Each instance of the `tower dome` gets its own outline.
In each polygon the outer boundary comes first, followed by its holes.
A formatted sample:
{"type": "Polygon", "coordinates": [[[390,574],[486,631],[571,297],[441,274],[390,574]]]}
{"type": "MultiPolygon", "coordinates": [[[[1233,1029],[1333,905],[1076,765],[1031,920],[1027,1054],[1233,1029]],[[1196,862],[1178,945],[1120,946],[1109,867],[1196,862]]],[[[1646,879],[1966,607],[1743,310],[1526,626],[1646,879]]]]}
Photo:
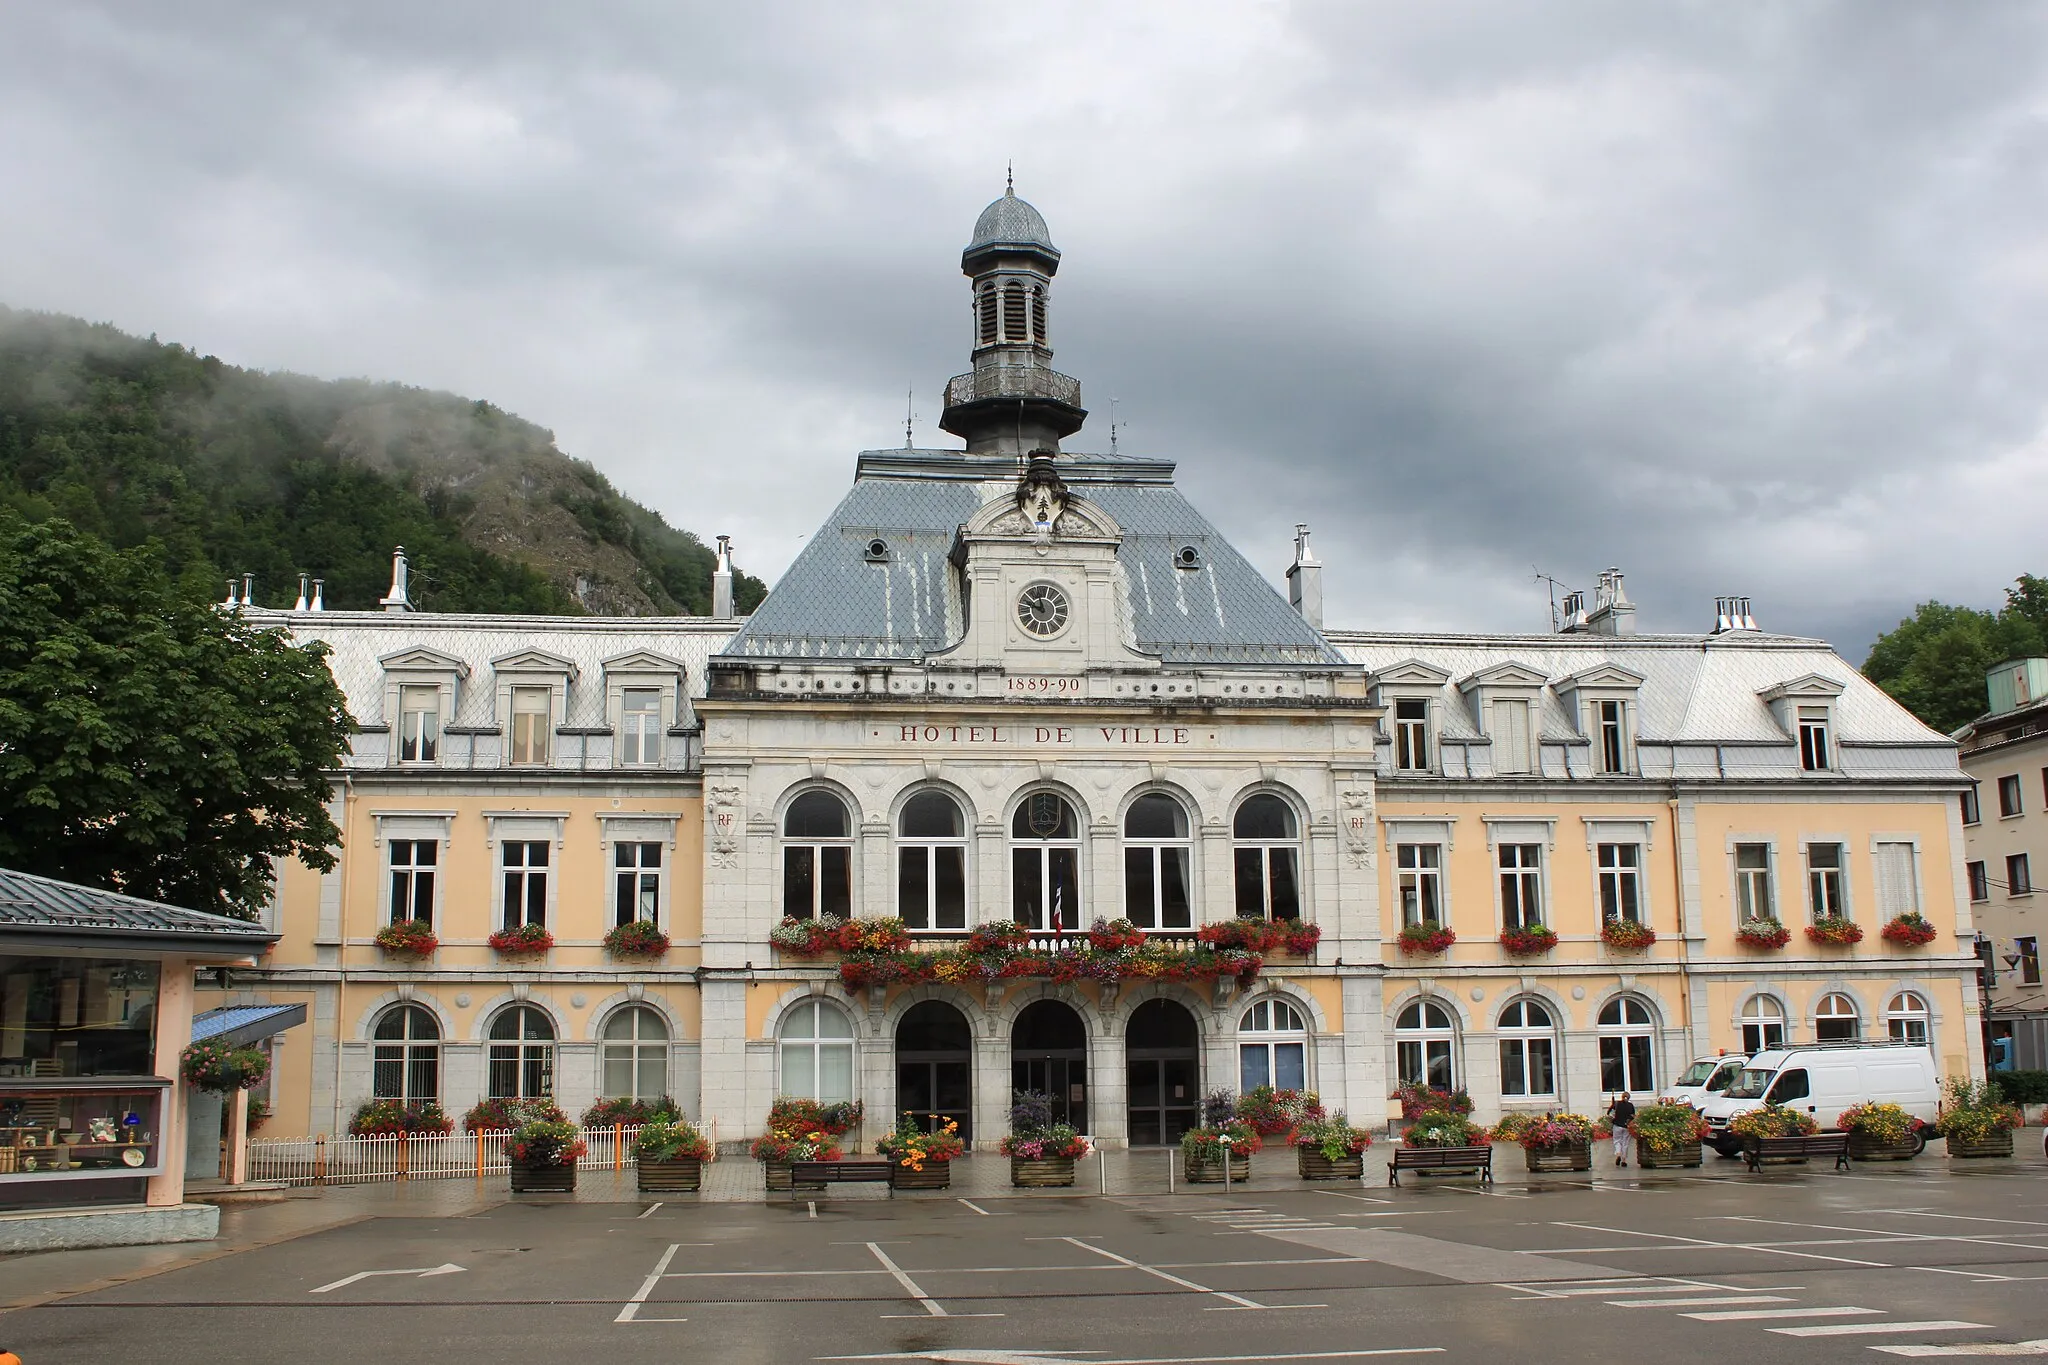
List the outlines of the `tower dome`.
{"type": "Polygon", "coordinates": [[[1025,246],[1042,248],[1057,258],[1058,252],[1052,245],[1044,218],[1034,206],[1016,196],[1013,187],[1006,187],[1005,194],[991,203],[978,217],[968,251],[993,246],[1025,246]]]}

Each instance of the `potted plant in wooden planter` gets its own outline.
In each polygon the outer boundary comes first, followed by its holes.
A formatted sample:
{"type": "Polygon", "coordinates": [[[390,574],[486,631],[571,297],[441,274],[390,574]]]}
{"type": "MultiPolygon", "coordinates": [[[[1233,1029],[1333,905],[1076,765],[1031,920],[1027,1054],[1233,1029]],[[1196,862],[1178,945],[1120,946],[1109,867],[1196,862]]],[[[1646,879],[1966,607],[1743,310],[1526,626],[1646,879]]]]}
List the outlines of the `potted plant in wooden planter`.
{"type": "Polygon", "coordinates": [[[707,1138],[686,1121],[679,1118],[654,1120],[643,1125],[634,1142],[638,1190],[645,1192],[695,1192],[701,1188],[702,1165],[712,1159],[712,1150],[707,1138]]]}
{"type": "Polygon", "coordinates": [[[1403,1133],[1403,1144],[1412,1147],[1450,1147],[1475,1146],[1487,1141],[1487,1130],[1474,1123],[1464,1115],[1442,1110],[1432,1110],[1420,1114],[1403,1133]]]}
{"type": "Polygon", "coordinates": [[[1781,921],[1771,917],[1757,917],[1742,921],[1739,925],[1735,936],[1738,943],[1746,947],[1768,951],[1782,949],[1790,940],[1790,932],[1781,921]]]}
{"type": "Polygon", "coordinates": [[[1700,1167],[1703,1163],[1702,1143],[1711,1131],[1704,1117],[1690,1105],[1679,1103],[1661,1103],[1640,1107],[1628,1128],[1636,1142],[1638,1164],[1644,1168],[1700,1167]]]}
{"type": "Polygon", "coordinates": [[[876,1141],[876,1150],[891,1159],[890,1184],[893,1189],[942,1189],[950,1187],[950,1162],[964,1154],[965,1144],[958,1135],[958,1123],[950,1118],[942,1120],[930,1132],[921,1128],[909,1112],[901,1114],[897,1128],[876,1141]]]}
{"type": "Polygon", "coordinates": [[[1838,1117],[1836,1126],[1849,1134],[1848,1153],[1853,1160],[1906,1160],[1918,1155],[1926,1145],[1924,1125],[1896,1103],[1864,1102],[1843,1111],[1838,1117]]]}
{"type": "Polygon", "coordinates": [[[1363,1153],[1371,1144],[1371,1135],[1364,1130],[1353,1127],[1342,1110],[1337,1112],[1304,1119],[1294,1131],[1293,1144],[1297,1154],[1298,1176],[1304,1180],[1363,1179],[1363,1153]]]}
{"type": "Polygon", "coordinates": [[[465,1113],[463,1124],[465,1133],[494,1132],[509,1132],[531,1121],[542,1120],[566,1123],[566,1115],[552,1101],[545,1099],[485,1098],[465,1113]]]}
{"type": "Polygon", "coordinates": [[[2020,1112],[2002,1100],[1990,1085],[1972,1082],[1965,1078],[1955,1078],[1946,1083],[1944,1106],[1935,1126],[1945,1140],[1951,1158],[2012,1157],[2014,1149],[2013,1131],[2022,1121],[2020,1112]]]}
{"type": "Polygon", "coordinates": [[[1473,1110],[1473,1104],[1468,1094],[1462,1088],[1449,1090],[1405,1080],[1388,1097],[1400,1101],[1403,1119],[1412,1121],[1426,1113],[1443,1112],[1469,1117],[1473,1110]]]}
{"type": "Polygon", "coordinates": [[[1014,1093],[1009,1119],[1011,1129],[998,1150],[1010,1159],[1012,1187],[1025,1188],[1071,1187],[1076,1181],[1075,1161],[1089,1153],[1089,1144],[1071,1125],[1054,1123],[1051,1098],[1042,1092],[1020,1091],[1014,1093]]]}
{"type": "Polygon", "coordinates": [[[1233,1184],[1249,1181],[1251,1174],[1251,1155],[1260,1146],[1260,1140],[1247,1124],[1234,1118],[1223,1123],[1192,1128],[1182,1136],[1181,1143],[1183,1178],[1190,1183],[1223,1183],[1226,1179],[1226,1153],[1228,1162],[1228,1181],[1233,1184]]]}
{"type": "MultiPolygon", "coordinates": [[[[1809,1136],[1819,1132],[1818,1124],[1807,1114],[1778,1105],[1766,1105],[1738,1115],[1731,1120],[1728,1126],[1730,1133],[1741,1139],[1745,1149],[1753,1153],[1763,1138],[1809,1136]]],[[[1772,1156],[1761,1158],[1761,1164],[1805,1164],[1805,1156],[1772,1156]]]]}
{"type": "Polygon", "coordinates": [[[576,1188],[577,1160],[588,1151],[577,1127],[565,1121],[534,1118],[513,1129],[504,1146],[510,1166],[511,1189],[514,1193],[572,1191],[576,1188]]]}
{"type": "Polygon", "coordinates": [[[1397,941],[1403,955],[1440,955],[1457,941],[1454,930],[1434,920],[1423,920],[1417,923],[1405,925],[1399,933],[1397,941]]]}
{"type": "Polygon", "coordinates": [[[1287,1139],[1305,1119],[1322,1117],[1323,1109],[1315,1092],[1276,1088],[1269,1085],[1259,1085],[1243,1093],[1234,1104],[1234,1115],[1250,1126],[1261,1139],[1287,1139]]]}
{"type": "Polygon", "coordinates": [[[438,1103],[432,1101],[388,1099],[373,1099],[362,1102],[349,1121],[347,1131],[350,1136],[411,1137],[448,1134],[453,1130],[453,1122],[438,1103]]]}
{"type": "Polygon", "coordinates": [[[1593,1119],[1573,1113],[1546,1114],[1543,1118],[1519,1126],[1515,1140],[1524,1150],[1526,1168],[1532,1172],[1590,1171],[1591,1165],[1591,1144],[1594,1127],[1593,1119]]]}
{"type": "Polygon", "coordinates": [[[779,1128],[772,1127],[750,1145],[750,1154],[763,1164],[767,1190],[774,1192],[785,1192],[798,1188],[792,1184],[792,1162],[834,1160],[841,1156],[841,1151],[834,1137],[821,1129],[779,1128]]]}

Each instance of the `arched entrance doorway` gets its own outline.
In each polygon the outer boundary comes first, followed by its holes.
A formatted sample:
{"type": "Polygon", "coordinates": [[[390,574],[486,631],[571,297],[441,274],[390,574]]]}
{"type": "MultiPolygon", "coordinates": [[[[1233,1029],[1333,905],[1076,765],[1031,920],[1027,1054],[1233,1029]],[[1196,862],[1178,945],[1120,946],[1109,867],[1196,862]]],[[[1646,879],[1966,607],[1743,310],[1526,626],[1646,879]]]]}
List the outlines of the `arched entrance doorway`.
{"type": "Polygon", "coordinates": [[[918,1126],[930,1132],[948,1118],[957,1123],[961,1140],[972,1142],[972,1073],[971,1034],[967,1020],[956,1008],[939,1001],[925,1001],[913,1007],[899,1022],[896,1034],[897,1089],[895,1118],[906,1112],[912,1115],[918,1126]]]}
{"type": "Polygon", "coordinates": [[[1134,1146],[1173,1145],[1197,1122],[1200,1096],[1199,1039],[1196,1021],[1186,1008],[1169,1000],[1151,1000],[1139,1006],[1132,1015],[1126,1030],[1126,1048],[1129,1143],[1134,1146]]]}
{"type": "Polygon", "coordinates": [[[1058,1001],[1042,1000],[1027,1007],[1019,1016],[1012,1030],[1013,1090],[1038,1091],[1051,1096],[1054,1121],[1070,1124],[1079,1131],[1087,1133],[1087,1035],[1082,1019],[1072,1008],[1058,1001]]]}

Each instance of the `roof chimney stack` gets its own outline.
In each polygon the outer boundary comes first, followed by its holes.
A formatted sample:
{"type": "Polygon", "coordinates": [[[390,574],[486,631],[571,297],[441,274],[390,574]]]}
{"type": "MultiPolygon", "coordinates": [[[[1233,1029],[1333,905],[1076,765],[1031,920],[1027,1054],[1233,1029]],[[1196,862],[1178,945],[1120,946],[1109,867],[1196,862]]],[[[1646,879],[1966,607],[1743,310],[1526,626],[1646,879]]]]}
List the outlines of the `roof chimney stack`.
{"type": "Polygon", "coordinates": [[[1564,598],[1561,609],[1561,619],[1558,626],[1559,634],[1582,634],[1588,632],[1588,615],[1585,605],[1584,591],[1575,589],[1568,592],[1564,598]]]}
{"type": "Polygon", "coordinates": [[[253,592],[253,573],[245,573],[242,577],[242,594],[241,605],[245,607],[254,607],[253,592]]]}
{"type": "Polygon", "coordinates": [[[1623,585],[1623,574],[1616,568],[1611,567],[1598,575],[1594,606],[1586,616],[1586,629],[1589,633],[1613,636],[1631,636],[1635,634],[1635,605],[1627,598],[1623,585]]]}
{"type": "Polygon", "coordinates": [[[398,546],[394,550],[392,583],[387,594],[378,604],[389,612],[409,612],[413,610],[408,591],[408,563],[403,546],[398,546]]]}
{"type": "Polygon", "coordinates": [[[1309,544],[1309,526],[1297,523],[1294,560],[1287,572],[1289,601],[1311,627],[1320,630],[1323,624],[1323,597],[1321,579],[1321,566],[1309,544]]]}
{"type": "Polygon", "coordinates": [[[225,609],[232,609],[240,605],[237,594],[237,586],[236,581],[232,576],[226,580],[226,596],[222,604],[225,609]]]}
{"type": "Polygon", "coordinates": [[[1716,623],[1712,633],[1717,635],[1734,631],[1759,631],[1758,626],[1751,612],[1750,599],[1745,596],[1722,596],[1716,598],[1716,623]]]}
{"type": "Polygon", "coordinates": [[[730,536],[720,534],[717,538],[716,564],[712,581],[712,616],[718,619],[730,619],[734,618],[733,573],[730,536]]]}
{"type": "Polygon", "coordinates": [[[301,572],[299,576],[299,586],[297,598],[292,611],[297,612],[305,612],[309,610],[308,588],[310,577],[307,573],[301,572]]]}
{"type": "Polygon", "coordinates": [[[312,598],[309,610],[317,613],[324,611],[324,580],[317,578],[312,581],[312,598]]]}

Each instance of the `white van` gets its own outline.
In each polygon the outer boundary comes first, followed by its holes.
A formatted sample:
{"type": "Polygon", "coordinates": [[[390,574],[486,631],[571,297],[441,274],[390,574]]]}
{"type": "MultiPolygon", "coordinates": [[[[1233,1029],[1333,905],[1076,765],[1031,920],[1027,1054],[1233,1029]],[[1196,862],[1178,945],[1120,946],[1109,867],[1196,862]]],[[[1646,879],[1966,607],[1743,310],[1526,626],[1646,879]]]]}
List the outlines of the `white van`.
{"type": "Polygon", "coordinates": [[[1748,1062],[1745,1054],[1722,1054],[1696,1058],[1660,1098],[1660,1103],[1682,1103],[1700,1109],[1706,1100],[1717,1097],[1728,1089],[1748,1062]]]}
{"type": "Polygon", "coordinates": [[[1737,1115],[1771,1102],[1806,1113],[1824,1129],[1832,1128],[1840,1112],[1865,1101],[1894,1103],[1928,1124],[1936,1118],[1941,1094],[1932,1054],[1925,1045],[1897,1043],[1841,1043],[1767,1051],[1749,1058],[1733,1085],[1699,1105],[1712,1131],[1708,1142],[1725,1157],[1741,1151],[1741,1140],[1728,1132],[1729,1121],[1737,1115]]]}

